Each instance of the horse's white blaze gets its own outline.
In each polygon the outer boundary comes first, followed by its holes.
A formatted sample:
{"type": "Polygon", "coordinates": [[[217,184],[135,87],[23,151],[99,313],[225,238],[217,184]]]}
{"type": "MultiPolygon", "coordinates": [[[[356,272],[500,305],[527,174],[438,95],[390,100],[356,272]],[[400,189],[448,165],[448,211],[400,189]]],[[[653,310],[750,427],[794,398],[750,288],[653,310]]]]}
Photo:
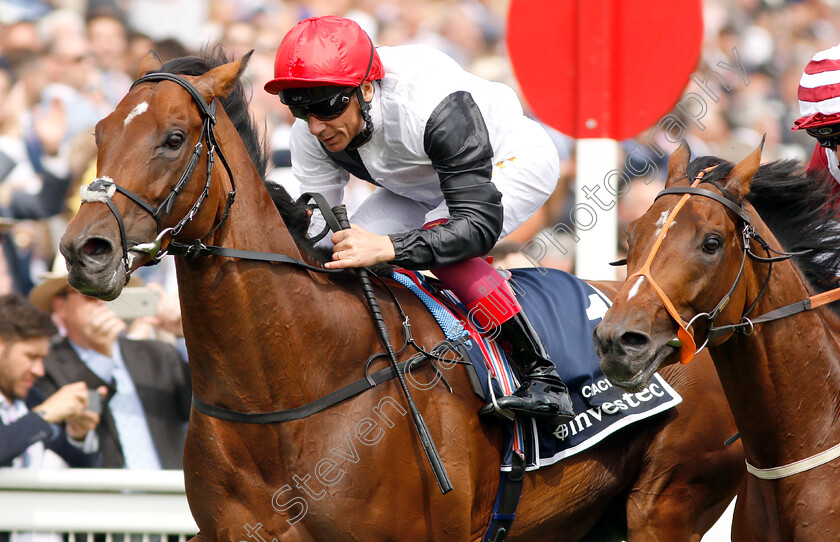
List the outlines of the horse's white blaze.
{"type": "Polygon", "coordinates": [[[124,121],[124,126],[127,126],[134,118],[143,113],[147,111],[148,107],[148,102],[142,102],[135,107],[126,117],[124,121]]]}
{"type": "Polygon", "coordinates": [[[627,300],[629,301],[631,299],[637,294],[640,287],[645,277],[643,276],[639,276],[637,280],[633,286],[631,288],[628,294],[627,300]]]}
{"type": "Polygon", "coordinates": [[[656,221],[655,226],[657,226],[657,229],[654,234],[654,237],[657,237],[660,233],[662,228],[665,224],[665,222],[670,211],[663,211],[660,216],[660,218],[656,221]]]}

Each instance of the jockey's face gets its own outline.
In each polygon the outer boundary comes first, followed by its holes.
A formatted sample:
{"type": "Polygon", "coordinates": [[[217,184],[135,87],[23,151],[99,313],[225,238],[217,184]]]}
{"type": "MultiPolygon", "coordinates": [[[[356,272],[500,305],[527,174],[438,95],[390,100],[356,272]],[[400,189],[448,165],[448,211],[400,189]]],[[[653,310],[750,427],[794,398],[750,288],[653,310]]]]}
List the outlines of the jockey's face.
{"type": "Polygon", "coordinates": [[[815,138],[822,147],[830,149],[833,152],[840,158],[840,154],[838,154],[838,148],[840,148],[840,125],[829,125],[816,128],[808,128],[807,130],[808,134],[815,138]]]}
{"type": "MultiPolygon", "coordinates": [[[[317,137],[330,152],[338,152],[345,149],[348,144],[364,129],[364,120],[361,114],[361,108],[355,93],[353,94],[351,103],[343,113],[334,119],[323,120],[313,115],[309,116],[307,121],[310,133],[317,137]]],[[[373,95],[373,84],[367,83],[361,87],[364,100],[369,102],[373,95]]]]}

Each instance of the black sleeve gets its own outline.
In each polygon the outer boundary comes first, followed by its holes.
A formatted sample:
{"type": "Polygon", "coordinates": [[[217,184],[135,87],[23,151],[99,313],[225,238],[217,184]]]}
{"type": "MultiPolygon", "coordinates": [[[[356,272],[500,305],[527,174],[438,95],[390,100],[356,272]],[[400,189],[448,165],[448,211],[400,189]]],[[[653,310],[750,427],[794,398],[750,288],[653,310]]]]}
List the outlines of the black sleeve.
{"type": "Polygon", "coordinates": [[[20,455],[30,446],[39,441],[46,441],[57,436],[58,430],[34,412],[30,412],[8,425],[0,424],[0,465],[9,465],[14,458],[20,455]]]}
{"type": "Polygon", "coordinates": [[[480,110],[469,93],[461,91],[447,96],[434,110],[426,125],[424,137],[424,148],[440,178],[442,191],[451,216],[447,223],[428,230],[415,230],[390,236],[394,245],[396,257],[391,263],[410,269],[431,269],[487,253],[497,241],[502,231],[503,217],[501,194],[491,181],[493,152],[488,131],[480,110]]]}
{"type": "Polygon", "coordinates": [[[46,448],[52,450],[66,461],[71,468],[96,468],[101,466],[102,457],[100,452],[87,453],[69,443],[69,437],[64,428],[61,428],[56,437],[45,443],[46,448]]]}

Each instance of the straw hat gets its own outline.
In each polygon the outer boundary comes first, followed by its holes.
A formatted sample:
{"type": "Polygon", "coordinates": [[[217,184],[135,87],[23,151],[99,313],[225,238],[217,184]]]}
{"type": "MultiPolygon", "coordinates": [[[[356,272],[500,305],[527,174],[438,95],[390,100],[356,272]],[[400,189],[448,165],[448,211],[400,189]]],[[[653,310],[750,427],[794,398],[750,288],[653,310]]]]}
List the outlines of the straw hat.
{"type": "MultiPolygon", "coordinates": [[[[30,302],[41,310],[50,313],[52,312],[52,299],[66,289],[71,287],[68,281],[68,273],[65,259],[58,250],[54,259],[52,268],[50,272],[42,273],[39,278],[43,280],[31,289],[28,296],[30,302]]],[[[144,281],[132,275],[126,287],[136,287],[142,285],[144,281]]]]}

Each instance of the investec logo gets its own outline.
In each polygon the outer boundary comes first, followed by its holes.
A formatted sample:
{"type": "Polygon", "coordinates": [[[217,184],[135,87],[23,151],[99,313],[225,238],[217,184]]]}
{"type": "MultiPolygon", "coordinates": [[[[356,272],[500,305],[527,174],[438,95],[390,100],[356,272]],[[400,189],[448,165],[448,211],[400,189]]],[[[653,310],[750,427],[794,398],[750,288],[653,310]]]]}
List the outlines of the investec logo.
{"type": "MultiPolygon", "coordinates": [[[[619,398],[603,403],[596,407],[592,407],[576,416],[568,422],[557,426],[553,434],[557,439],[562,440],[585,430],[593,425],[593,419],[597,423],[602,422],[604,415],[628,414],[635,410],[642,411],[646,410],[646,403],[656,398],[660,398],[667,395],[658,382],[652,381],[646,388],[636,393],[625,393],[619,398]]],[[[611,390],[612,384],[606,377],[581,387],[580,394],[586,398],[611,390]]]]}

